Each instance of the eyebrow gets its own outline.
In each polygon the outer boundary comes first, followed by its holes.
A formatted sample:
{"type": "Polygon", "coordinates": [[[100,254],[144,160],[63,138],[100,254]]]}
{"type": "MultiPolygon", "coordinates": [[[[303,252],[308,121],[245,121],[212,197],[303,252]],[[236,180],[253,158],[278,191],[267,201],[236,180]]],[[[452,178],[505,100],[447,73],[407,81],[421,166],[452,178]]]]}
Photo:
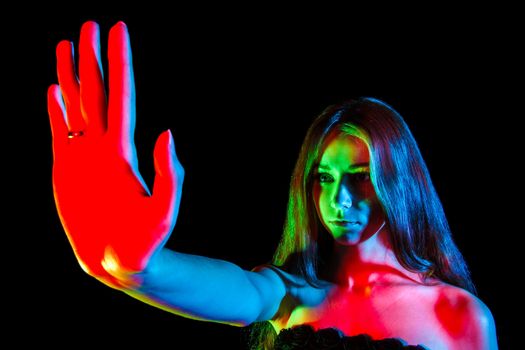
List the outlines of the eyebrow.
{"type": "MultiPolygon", "coordinates": [[[[369,167],[369,162],[362,162],[364,163],[359,163],[353,164],[348,167],[350,169],[352,169],[364,167],[369,167]]],[[[318,169],[323,169],[327,170],[331,169],[330,166],[323,164],[318,164],[318,169]]]]}

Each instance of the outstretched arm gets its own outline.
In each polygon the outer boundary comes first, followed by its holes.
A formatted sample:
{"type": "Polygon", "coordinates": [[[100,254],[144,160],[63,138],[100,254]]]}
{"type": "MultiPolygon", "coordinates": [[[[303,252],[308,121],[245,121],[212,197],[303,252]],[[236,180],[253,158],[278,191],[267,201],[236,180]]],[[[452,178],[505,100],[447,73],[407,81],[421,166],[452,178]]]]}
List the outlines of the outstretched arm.
{"type": "Polygon", "coordinates": [[[87,273],[108,285],[150,304],[187,317],[240,325],[271,318],[276,311],[285,292],[284,284],[273,271],[267,269],[257,272],[246,271],[229,262],[170,251],[164,245],[175,225],[180,202],[184,171],[176,156],[173,138],[169,131],[162,133],[157,140],[154,151],[155,177],[152,193],[139,174],[137,154],[134,142],[135,110],[135,92],[130,41],[126,25],[120,22],[111,28],[108,42],[109,70],[109,99],[106,98],[100,52],[99,26],[93,22],[87,22],[82,27],[80,39],[79,77],[76,72],[73,45],[65,40],[57,45],[57,68],[59,85],[51,85],[48,90],[48,107],[53,139],[53,184],[55,199],[60,219],[79,263],[87,273]]]}
{"type": "Polygon", "coordinates": [[[139,288],[125,290],[128,294],[147,303],[189,318],[226,323],[239,326],[247,325],[256,321],[270,320],[276,313],[285,294],[285,286],[281,278],[271,269],[265,268],[256,272],[247,271],[234,264],[221,260],[176,252],[164,249],[153,258],[144,272],[139,275],[141,282],[139,288]]]}

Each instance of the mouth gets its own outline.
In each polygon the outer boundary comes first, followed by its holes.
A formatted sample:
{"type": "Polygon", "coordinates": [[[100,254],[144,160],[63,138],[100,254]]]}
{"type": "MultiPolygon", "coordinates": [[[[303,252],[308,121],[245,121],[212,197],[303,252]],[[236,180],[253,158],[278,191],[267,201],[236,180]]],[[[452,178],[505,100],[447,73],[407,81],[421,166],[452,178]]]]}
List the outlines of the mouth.
{"type": "Polygon", "coordinates": [[[351,227],[360,225],[360,223],[359,221],[341,220],[334,220],[329,222],[337,226],[344,227],[351,227]]]}

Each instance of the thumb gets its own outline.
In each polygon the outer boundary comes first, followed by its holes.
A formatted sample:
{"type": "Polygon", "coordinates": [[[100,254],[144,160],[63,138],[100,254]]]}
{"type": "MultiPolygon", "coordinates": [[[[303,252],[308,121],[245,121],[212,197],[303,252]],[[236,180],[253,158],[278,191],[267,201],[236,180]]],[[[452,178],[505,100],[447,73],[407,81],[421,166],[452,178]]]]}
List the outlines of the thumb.
{"type": "Polygon", "coordinates": [[[160,212],[159,214],[167,220],[166,223],[170,225],[174,225],[178,211],[182,191],[182,187],[184,175],[184,170],[176,155],[174,142],[172,134],[170,130],[166,130],[157,139],[154,150],[154,157],[155,177],[153,187],[153,199],[156,203],[156,207],[160,212]]]}

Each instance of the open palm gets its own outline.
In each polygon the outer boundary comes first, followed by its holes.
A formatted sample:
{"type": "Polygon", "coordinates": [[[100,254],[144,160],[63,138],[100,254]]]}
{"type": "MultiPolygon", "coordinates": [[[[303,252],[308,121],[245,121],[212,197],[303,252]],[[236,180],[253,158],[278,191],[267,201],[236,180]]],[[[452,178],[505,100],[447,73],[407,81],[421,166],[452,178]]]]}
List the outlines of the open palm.
{"type": "Polygon", "coordinates": [[[48,91],[48,109],[53,137],[53,185],[56,203],[61,221],[78,260],[86,272],[108,284],[117,287],[122,284],[119,277],[124,274],[142,271],[153,253],[164,244],[175,224],[179,207],[184,171],[176,156],[172,135],[168,130],[159,136],[155,145],[154,156],[156,174],[152,193],[147,187],[138,170],[138,161],[133,138],[135,121],[135,91],[129,35],[125,24],[120,22],[111,28],[108,43],[109,73],[109,97],[107,101],[100,55],[99,26],[93,22],[86,22],[82,27],[79,50],[78,79],[76,71],[72,44],[65,40],[57,45],[57,68],[59,85],[53,84],[48,91]]]}

